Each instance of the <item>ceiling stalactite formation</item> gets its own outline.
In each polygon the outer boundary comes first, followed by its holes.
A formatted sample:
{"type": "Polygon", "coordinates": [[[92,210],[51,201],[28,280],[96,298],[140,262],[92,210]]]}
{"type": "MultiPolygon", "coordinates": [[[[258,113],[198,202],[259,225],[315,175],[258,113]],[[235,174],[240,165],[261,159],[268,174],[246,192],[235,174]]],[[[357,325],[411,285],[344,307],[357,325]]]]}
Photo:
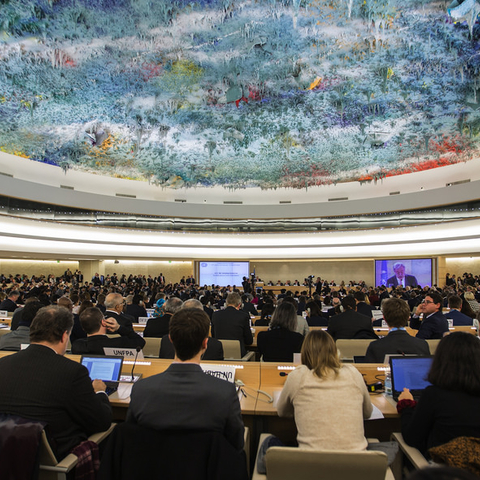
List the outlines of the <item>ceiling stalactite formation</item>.
{"type": "Polygon", "coordinates": [[[444,3],[425,0],[267,0],[238,2],[234,0],[32,0],[3,0],[0,12],[0,151],[64,168],[145,181],[167,188],[224,186],[232,190],[248,188],[303,188],[351,181],[374,182],[386,177],[445,166],[478,157],[479,110],[479,64],[475,2],[457,2],[446,10],[444,3]]]}

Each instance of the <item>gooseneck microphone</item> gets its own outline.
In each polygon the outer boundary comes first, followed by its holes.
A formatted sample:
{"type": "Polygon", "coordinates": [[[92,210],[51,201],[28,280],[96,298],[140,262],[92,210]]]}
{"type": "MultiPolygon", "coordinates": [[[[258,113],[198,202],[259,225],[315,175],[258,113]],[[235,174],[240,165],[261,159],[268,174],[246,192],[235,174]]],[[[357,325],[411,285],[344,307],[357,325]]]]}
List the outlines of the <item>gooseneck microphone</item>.
{"type": "Polygon", "coordinates": [[[134,361],[132,368],[131,375],[131,381],[133,384],[134,380],[134,369],[136,365],[137,358],[139,353],[142,349],[140,346],[137,346],[136,349],[136,353],[134,361]]]}

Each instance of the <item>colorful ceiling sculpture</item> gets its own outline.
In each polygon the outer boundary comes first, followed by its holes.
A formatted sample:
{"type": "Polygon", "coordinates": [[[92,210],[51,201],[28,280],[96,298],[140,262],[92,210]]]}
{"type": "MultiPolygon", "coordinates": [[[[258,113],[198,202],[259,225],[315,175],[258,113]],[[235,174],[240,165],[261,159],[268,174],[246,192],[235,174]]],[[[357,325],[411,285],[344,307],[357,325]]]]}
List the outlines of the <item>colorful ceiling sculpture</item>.
{"type": "Polygon", "coordinates": [[[124,178],[142,179],[169,188],[222,185],[231,188],[258,186],[265,188],[289,187],[298,188],[354,180],[364,181],[466,161],[479,153],[480,55],[476,20],[480,7],[475,0],[455,1],[447,8],[445,3],[417,0],[57,0],[0,0],[0,150],[46,163],[124,178]]]}

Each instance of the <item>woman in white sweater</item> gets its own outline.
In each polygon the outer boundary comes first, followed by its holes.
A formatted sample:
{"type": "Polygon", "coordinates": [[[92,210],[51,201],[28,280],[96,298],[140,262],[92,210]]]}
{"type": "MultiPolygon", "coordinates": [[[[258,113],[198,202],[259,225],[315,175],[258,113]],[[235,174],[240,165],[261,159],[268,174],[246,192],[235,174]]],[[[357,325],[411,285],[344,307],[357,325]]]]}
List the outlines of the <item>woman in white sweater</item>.
{"type": "Polygon", "coordinates": [[[297,439],[300,448],[315,450],[354,450],[359,451],[367,449],[367,441],[364,435],[364,420],[371,416],[373,408],[362,376],[353,365],[341,365],[333,338],[325,331],[317,330],[309,333],[304,342],[301,352],[301,365],[289,374],[277,404],[279,417],[294,417],[298,432],[297,439]]]}

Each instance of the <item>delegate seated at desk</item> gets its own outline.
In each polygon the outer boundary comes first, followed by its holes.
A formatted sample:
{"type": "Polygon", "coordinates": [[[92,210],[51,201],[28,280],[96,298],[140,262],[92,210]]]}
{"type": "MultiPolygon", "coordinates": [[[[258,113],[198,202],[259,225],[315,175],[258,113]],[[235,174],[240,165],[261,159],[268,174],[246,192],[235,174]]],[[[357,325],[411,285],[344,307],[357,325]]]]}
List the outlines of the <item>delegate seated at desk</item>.
{"type": "Polygon", "coordinates": [[[124,326],[119,325],[117,321],[113,318],[105,318],[102,312],[95,307],[85,309],[80,316],[80,324],[87,334],[87,338],[81,338],[75,341],[72,346],[72,354],[89,354],[104,355],[104,348],[143,348],[146,341],[133,330],[124,326]],[[106,333],[117,333],[121,337],[109,338],[106,333]]]}
{"type": "Polygon", "coordinates": [[[429,448],[444,444],[458,437],[471,437],[480,438],[480,411],[478,407],[480,399],[480,342],[475,336],[464,332],[454,332],[442,339],[437,347],[430,371],[427,378],[431,385],[426,388],[417,404],[407,388],[400,394],[397,409],[401,415],[402,433],[405,441],[410,445],[417,448],[425,455],[429,448]]]}
{"type": "Polygon", "coordinates": [[[0,359],[0,413],[15,415],[47,423],[50,444],[58,458],[62,458],[89,435],[106,430],[110,427],[112,416],[109,400],[105,392],[105,384],[98,380],[91,382],[86,368],[78,363],[64,357],[73,323],[72,315],[65,307],[49,306],[39,310],[30,327],[30,346],[26,349],[0,359]]]}
{"type": "Polygon", "coordinates": [[[335,450],[365,450],[368,444],[364,434],[364,420],[371,416],[373,409],[371,401],[362,376],[354,366],[340,363],[335,343],[329,334],[321,330],[311,331],[304,341],[302,349],[302,365],[288,375],[277,405],[278,414],[282,417],[294,416],[298,431],[297,439],[299,447],[314,450],[328,449],[335,450]]]}
{"type": "Polygon", "coordinates": [[[175,349],[175,360],[165,372],[140,380],[133,386],[127,420],[145,426],[161,430],[170,429],[211,430],[223,433],[227,440],[240,452],[244,444],[244,427],[238,398],[234,384],[211,376],[203,372],[199,364],[202,353],[206,350],[210,323],[208,315],[196,308],[178,310],[170,321],[170,337],[175,349]]]}

